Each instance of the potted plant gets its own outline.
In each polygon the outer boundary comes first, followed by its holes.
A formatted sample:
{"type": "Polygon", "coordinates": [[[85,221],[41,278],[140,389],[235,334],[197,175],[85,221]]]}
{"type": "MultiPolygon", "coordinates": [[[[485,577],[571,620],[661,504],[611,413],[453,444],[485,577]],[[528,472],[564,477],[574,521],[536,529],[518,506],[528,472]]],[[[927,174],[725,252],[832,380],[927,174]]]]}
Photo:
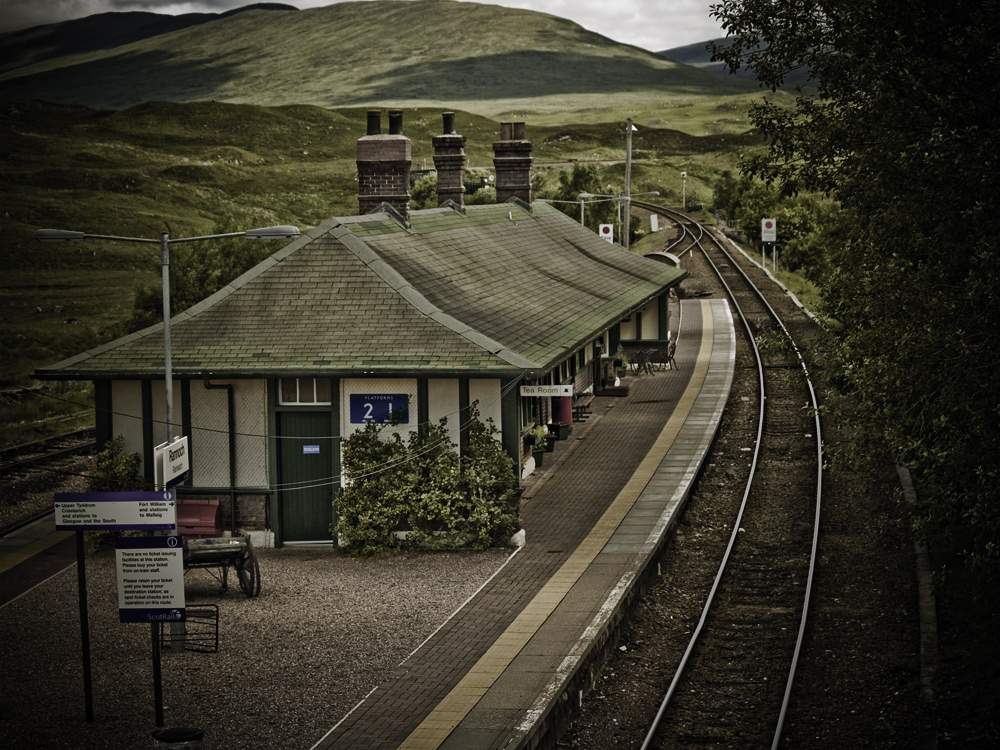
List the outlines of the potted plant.
{"type": "Polygon", "coordinates": [[[540,467],[543,462],[544,455],[548,450],[548,433],[545,426],[538,424],[528,434],[532,447],[532,454],[535,460],[536,467],[540,467]]]}
{"type": "Polygon", "coordinates": [[[554,423],[549,424],[549,429],[553,432],[556,439],[563,440],[567,439],[572,428],[571,424],[567,423],[554,423]]]}
{"type": "Polygon", "coordinates": [[[629,362],[627,354],[623,351],[618,356],[615,361],[616,374],[618,378],[622,378],[627,374],[629,362]]]}

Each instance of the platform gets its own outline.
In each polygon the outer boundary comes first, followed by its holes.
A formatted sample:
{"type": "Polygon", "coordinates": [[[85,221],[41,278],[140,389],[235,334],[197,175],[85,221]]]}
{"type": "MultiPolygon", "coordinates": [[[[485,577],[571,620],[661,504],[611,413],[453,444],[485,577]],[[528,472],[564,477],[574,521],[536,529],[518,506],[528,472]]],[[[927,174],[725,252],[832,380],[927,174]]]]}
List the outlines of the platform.
{"type": "Polygon", "coordinates": [[[577,426],[527,486],[521,512],[527,542],[476,594],[378,687],[314,745],[314,749],[395,750],[399,748],[461,750],[533,748],[551,741],[554,731],[588,687],[591,660],[599,660],[615,625],[668,538],[713,440],[731,387],[735,358],[735,331],[727,302],[717,299],[682,301],[675,359],[679,368],[629,378],[629,396],[598,396],[592,405],[590,418],[577,426]]]}

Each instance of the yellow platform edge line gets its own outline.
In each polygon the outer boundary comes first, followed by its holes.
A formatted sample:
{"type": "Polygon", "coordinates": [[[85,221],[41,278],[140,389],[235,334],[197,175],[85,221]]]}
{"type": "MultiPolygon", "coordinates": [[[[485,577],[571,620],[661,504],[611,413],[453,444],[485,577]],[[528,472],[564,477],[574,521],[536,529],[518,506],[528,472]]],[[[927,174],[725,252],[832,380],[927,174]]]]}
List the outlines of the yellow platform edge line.
{"type": "MultiPolygon", "coordinates": [[[[668,421],[633,475],[596,524],[588,536],[524,609],[522,615],[535,621],[548,616],[603,548],[649,482],[685,423],[700,393],[707,375],[714,343],[714,322],[710,300],[701,300],[702,336],[695,366],[689,383],[668,421]]],[[[399,746],[399,750],[437,750],[451,732],[472,709],[481,697],[464,689],[468,683],[463,679],[399,746]],[[438,710],[445,706],[449,717],[443,720],[438,710]]],[[[492,672],[494,682],[515,658],[516,652],[508,650],[506,662],[497,659],[498,651],[491,648],[471,669],[482,677],[492,672]]],[[[514,635],[506,631],[499,637],[508,643],[528,640],[522,631],[514,635]]],[[[525,622],[519,614],[510,627],[525,622]]]]}
{"type": "Polygon", "coordinates": [[[0,573],[5,572],[24,561],[73,535],[74,531],[55,531],[40,539],[20,549],[11,552],[0,559],[0,573]]]}

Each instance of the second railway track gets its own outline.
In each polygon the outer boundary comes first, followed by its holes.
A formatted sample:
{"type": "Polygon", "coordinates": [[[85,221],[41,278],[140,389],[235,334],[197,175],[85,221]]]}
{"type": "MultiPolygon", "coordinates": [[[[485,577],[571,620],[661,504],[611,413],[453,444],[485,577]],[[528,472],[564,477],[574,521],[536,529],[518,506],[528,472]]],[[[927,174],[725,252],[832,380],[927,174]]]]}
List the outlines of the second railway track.
{"type": "Polygon", "coordinates": [[[746,333],[756,362],[758,430],[748,454],[749,476],[724,557],[699,622],[644,743],[643,748],[703,746],[756,747],[778,746],[791,689],[814,567],[822,483],[822,442],[815,395],[802,361],[779,316],[716,238],[699,226],[677,215],[691,244],[691,253],[701,252],[725,288],[746,333]]]}
{"type": "Polygon", "coordinates": [[[815,325],[773,285],[767,295],[778,316],[739,272],[746,259],[730,257],[712,234],[688,217],[653,205],[637,205],[670,218],[682,228],[682,236],[668,248],[691,274],[684,287],[685,295],[730,297],[738,332],[736,370],[723,422],[671,545],[660,564],[661,581],[632,613],[619,654],[599,680],[591,702],[565,740],[566,746],[599,750],[615,747],[654,749],[698,747],[753,748],[780,746],[789,701],[790,676],[800,649],[810,572],[814,569],[821,490],[822,441],[814,396],[793,344],[787,342],[779,317],[795,338],[803,340],[815,325]],[[764,353],[758,366],[754,349],[759,340],[764,353]]]}

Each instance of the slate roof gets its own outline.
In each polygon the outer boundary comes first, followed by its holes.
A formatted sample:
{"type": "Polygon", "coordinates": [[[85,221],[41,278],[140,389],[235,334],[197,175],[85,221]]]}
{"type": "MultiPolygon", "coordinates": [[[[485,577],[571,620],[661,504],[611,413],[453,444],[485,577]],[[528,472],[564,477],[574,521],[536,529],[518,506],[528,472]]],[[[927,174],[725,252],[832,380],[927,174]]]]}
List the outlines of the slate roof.
{"type": "MultiPolygon", "coordinates": [[[[602,331],[681,280],[687,272],[634,255],[606,241],[548,205],[511,203],[411,212],[409,228],[387,213],[331,219],[299,238],[209,298],[171,320],[171,354],[175,377],[231,377],[428,375],[493,374],[538,377],[602,331]]],[[[161,376],[163,372],[162,323],[35,372],[41,379],[116,379],[161,376]]]]}

